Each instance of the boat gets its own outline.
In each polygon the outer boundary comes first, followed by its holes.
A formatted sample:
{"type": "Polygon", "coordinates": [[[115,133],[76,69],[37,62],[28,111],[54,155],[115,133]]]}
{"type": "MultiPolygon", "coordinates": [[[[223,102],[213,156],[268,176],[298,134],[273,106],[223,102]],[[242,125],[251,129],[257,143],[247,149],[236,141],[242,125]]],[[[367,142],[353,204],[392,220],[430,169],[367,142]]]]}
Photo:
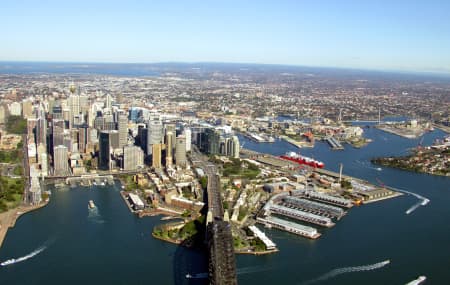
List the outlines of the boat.
{"type": "Polygon", "coordinates": [[[406,285],[418,285],[422,283],[426,280],[426,276],[419,276],[418,278],[412,281],[407,283],[406,285]]]}
{"type": "Polygon", "coordinates": [[[5,261],[1,263],[0,264],[2,266],[6,266],[12,264],[16,262],[16,259],[12,258],[14,259],[10,259],[5,261]]]}
{"type": "Polygon", "coordinates": [[[89,200],[88,205],[89,209],[92,209],[96,207],[96,206],[93,201],[94,200],[89,200]]]}
{"type": "Polygon", "coordinates": [[[189,274],[190,273],[186,274],[186,278],[189,279],[203,279],[208,278],[208,273],[203,273],[189,274]]]}
{"type": "Polygon", "coordinates": [[[320,161],[315,160],[309,157],[303,156],[297,153],[293,152],[288,152],[284,155],[281,155],[280,158],[298,163],[299,164],[307,165],[316,168],[322,168],[324,167],[324,163],[320,161]]]}

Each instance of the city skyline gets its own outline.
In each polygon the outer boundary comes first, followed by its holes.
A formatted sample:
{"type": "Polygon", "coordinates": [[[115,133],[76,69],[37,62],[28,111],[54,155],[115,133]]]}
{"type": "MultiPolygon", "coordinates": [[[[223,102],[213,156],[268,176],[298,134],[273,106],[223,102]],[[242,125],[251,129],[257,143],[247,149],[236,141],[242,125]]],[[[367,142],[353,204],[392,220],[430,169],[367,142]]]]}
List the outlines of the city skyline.
{"type": "Polygon", "coordinates": [[[215,62],[272,64],[419,72],[450,73],[450,57],[446,52],[450,47],[450,23],[445,16],[450,4],[434,1],[425,3],[400,1],[393,3],[382,1],[375,3],[360,3],[349,1],[334,3],[327,1],[311,3],[289,1],[248,3],[231,2],[206,5],[200,2],[144,3],[134,2],[130,4],[119,1],[87,3],[83,1],[69,4],[50,1],[43,3],[24,1],[19,3],[2,3],[0,24],[5,27],[3,44],[0,48],[0,61],[89,62],[134,63],[179,62],[215,62]]]}

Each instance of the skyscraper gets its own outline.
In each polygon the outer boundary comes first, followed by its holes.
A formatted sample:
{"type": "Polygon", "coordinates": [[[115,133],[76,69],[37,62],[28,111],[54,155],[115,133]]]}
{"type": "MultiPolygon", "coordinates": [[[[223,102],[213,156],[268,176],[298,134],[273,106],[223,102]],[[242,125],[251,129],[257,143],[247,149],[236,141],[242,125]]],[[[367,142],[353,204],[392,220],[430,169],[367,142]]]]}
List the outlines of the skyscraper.
{"type": "Polygon", "coordinates": [[[144,154],[140,147],[134,146],[124,146],[123,149],[123,170],[134,170],[140,168],[138,167],[143,167],[144,163],[144,154]]]}
{"type": "Polygon", "coordinates": [[[166,135],[166,167],[168,167],[172,166],[173,158],[172,150],[173,152],[172,145],[172,139],[173,135],[172,132],[168,131],[166,135]]]}
{"type": "Polygon", "coordinates": [[[109,94],[106,95],[105,104],[105,108],[110,109],[111,109],[112,105],[112,101],[113,99],[111,95],[109,94]]]}
{"type": "Polygon", "coordinates": [[[153,143],[154,144],[158,144],[162,143],[163,127],[163,126],[159,118],[153,118],[153,119],[149,121],[147,129],[148,129],[147,133],[148,131],[147,149],[150,155],[151,153],[153,143]]]}
{"type": "Polygon", "coordinates": [[[126,144],[127,146],[128,130],[128,120],[125,114],[119,114],[118,119],[118,123],[119,141],[119,147],[124,147],[126,144]]]}
{"type": "Polygon", "coordinates": [[[185,167],[186,165],[186,145],[185,136],[181,135],[176,138],[175,158],[176,164],[178,166],[185,167]]]}
{"type": "Polygon", "coordinates": [[[111,159],[112,143],[112,136],[111,131],[102,131],[101,133],[100,131],[99,142],[99,149],[98,164],[98,168],[102,170],[110,170],[111,159]]]}
{"type": "Polygon", "coordinates": [[[47,121],[45,117],[39,117],[37,122],[36,129],[36,143],[39,144],[47,145],[47,121]]]}
{"type": "Polygon", "coordinates": [[[73,94],[71,94],[68,98],[68,107],[70,111],[70,115],[69,119],[70,123],[70,127],[72,127],[74,119],[74,117],[80,114],[80,99],[79,95],[73,94]]]}
{"type": "Polygon", "coordinates": [[[192,133],[190,129],[188,128],[187,127],[184,131],[185,138],[186,142],[186,151],[189,152],[191,151],[191,147],[192,133]]]}
{"type": "Polygon", "coordinates": [[[239,158],[240,154],[240,145],[239,140],[237,136],[233,136],[232,138],[233,146],[232,151],[230,155],[234,158],[239,158]]]}
{"type": "Polygon", "coordinates": [[[162,144],[155,144],[151,147],[153,148],[152,153],[152,167],[157,168],[157,169],[162,167],[161,158],[162,144]]]}
{"type": "Polygon", "coordinates": [[[68,155],[68,148],[63,145],[59,145],[54,147],[54,154],[53,158],[54,170],[54,174],[57,176],[62,176],[67,175],[69,174],[68,155]]]}
{"type": "Polygon", "coordinates": [[[78,149],[80,153],[86,153],[86,147],[89,142],[89,129],[86,123],[85,125],[80,126],[78,130],[78,149]]]}

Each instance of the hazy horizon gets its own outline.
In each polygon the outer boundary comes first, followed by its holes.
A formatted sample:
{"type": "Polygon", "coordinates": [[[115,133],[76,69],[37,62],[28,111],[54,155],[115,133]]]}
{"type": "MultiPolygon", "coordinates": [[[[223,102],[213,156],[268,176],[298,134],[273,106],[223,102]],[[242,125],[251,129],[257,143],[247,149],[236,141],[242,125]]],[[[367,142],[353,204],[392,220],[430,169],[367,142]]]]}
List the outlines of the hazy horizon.
{"type": "Polygon", "coordinates": [[[427,73],[450,74],[450,22],[446,14],[450,9],[450,2],[434,1],[391,1],[383,0],[372,3],[353,1],[261,1],[256,4],[233,1],[211,3],[175,1],[170,2],[154,1],[150,3],[115,1],[83,1],[71,2],[51,1],[39,2],[26,0],[3,2],[0,6],[0,23],[4,28],[0,56],[0,61],[98,63],[151,63],[182,62],[193,63],[204,62],[284,65],[427,73]]]}

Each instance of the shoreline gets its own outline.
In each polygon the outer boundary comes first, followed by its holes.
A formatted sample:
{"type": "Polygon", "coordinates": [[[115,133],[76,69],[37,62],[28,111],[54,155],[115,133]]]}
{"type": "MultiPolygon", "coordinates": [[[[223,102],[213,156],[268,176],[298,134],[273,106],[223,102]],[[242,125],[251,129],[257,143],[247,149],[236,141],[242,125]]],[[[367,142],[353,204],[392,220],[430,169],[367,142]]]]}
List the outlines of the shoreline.
{"type": "Polygon", "coordinates": [[[2,213],[0,213],[0,249],[6,236],[9,228],[13,228],[15,225],[17,220],[23,215],[46,206],[49,202],[49,200],[46,201],[38,205],[30,206],[24,206],[22,205],[20,206],[2,213]]]}
{"type": "MultiPolygon", "coordinates": [[[[236,250],[235,248],[234,253],[237,254],[243,254],[259,256],[262,255],[266,255],[275,253],[279,252],[279,249],[270,250],[260,251],[247,251],[236,250]]],[[[180,246],[181,245],[183,241],[157,236],[153,233],[150,235],[156,239],[180,246]]]]}

